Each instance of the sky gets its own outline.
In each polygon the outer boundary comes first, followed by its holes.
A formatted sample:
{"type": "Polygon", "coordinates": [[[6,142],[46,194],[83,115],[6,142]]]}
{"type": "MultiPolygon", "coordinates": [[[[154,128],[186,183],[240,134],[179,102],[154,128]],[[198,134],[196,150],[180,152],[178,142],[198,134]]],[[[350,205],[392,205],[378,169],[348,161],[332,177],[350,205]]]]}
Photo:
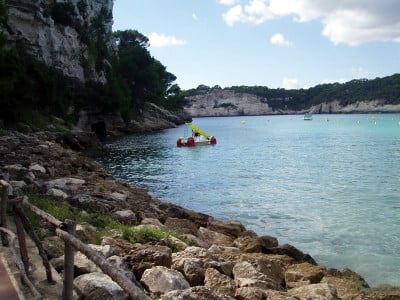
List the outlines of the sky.
{"type": "Polygon", "coordinates": [[[345,82],[354,79],[384,77],[400,72],[400,0],[139,0],[114,0],[114,19],[113,30],[135,29],[148,37],[150,42],[149,52],[166,66],[168,71],[177,76],[177,82],[182,89],[194,88],[200,85],[228,87],[236,85],[252,86],[257,85],[287,89],[308,88],[322,83],[345,82]]]}

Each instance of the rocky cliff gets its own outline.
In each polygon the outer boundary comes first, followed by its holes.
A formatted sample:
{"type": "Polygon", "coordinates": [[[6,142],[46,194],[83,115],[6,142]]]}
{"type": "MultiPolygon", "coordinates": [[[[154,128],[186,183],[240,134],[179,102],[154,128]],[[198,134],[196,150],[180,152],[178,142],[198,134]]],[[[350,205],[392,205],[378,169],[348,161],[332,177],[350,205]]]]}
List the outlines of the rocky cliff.
{"type": "Polygon", "coordinates": [[[111,47],[112,14],[113,0],[5,0],[8,16],[6,31],[8,45],[20,47],[36,59],[60,71],[66,76],[82,82],[89,80],[100,82],[105,82],[105,70],[108,64],[106,60],[94,65],[94,53],[91,53],[91,43],[94,37],[99,38],[111,47]]]}
{"type": "Polygon", "coordinates": [[[230,116],[253,115],[293,114],[302,114],[309,111],[317,114],[320,113],[365,113],[388,112],[400,112],[400,104],[386,104],[384,100],[363,101],[358,101],[354,103],[342,106],[339,100],[327,102],[311,106],[307,109],[297,110],[288,109],[286,106],[278,107],[269,104],[277,99],[270,99],[248,93],[242,93],[227,89],[211,89],[205,92],[200,92],[188,97],[190,101],[185,110],[191,117],[218,116],[230,116]]]}
{"type": "Polygon", "coordinates": [[[237,93],[231,90],[212,89],[208,92],[195,95],[188,97],[190,103],[185,107],[185,111],[190,115],[194,117],[211,116],[226,116],[249,115],[262,115],[275,113],[269,105],[266,98],[244,93],[237,93]]]}

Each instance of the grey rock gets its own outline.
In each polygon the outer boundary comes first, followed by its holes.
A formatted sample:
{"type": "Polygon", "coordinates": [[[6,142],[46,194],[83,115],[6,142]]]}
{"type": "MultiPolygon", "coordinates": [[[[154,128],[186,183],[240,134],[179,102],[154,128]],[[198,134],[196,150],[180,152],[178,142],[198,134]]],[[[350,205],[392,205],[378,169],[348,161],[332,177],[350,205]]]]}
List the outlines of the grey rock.
{"type": "Polygon", "coordinates": [[[154,268],[148,269],[144,272],[142,277],[141,282],[147,289],[151,293],[158,296],[166,293],[171,291],[180,289],[182,290],[190,287],[189,284],[181,273],[175,270],[169,269],[165,267],[161,266],[155,266],[154,268]]]}
{"type": "Polygon", "coordinates": [[[113,251],[110,245],[99,245],[89,244],[90,247],[94,250],[101,254],[106,258],[108,258],[114,255],[113,251]]]}
{"type": "Polygon", "coordinates": [[[232,246],[233,244],[233,238],[227,235],[201,227],[200,227],[198,231],[198,234],[199,238],[204,240],[210,243],[210,244],[214,244],[224,246],[232,246]]]}
{"type": "Polygon", "coordinates": [[[68,198],[68,194],[64,192],[61,190],[53,188],[49,189],[46,193],[47,195],[52,196],[58,198],[64,199],[68,198]]]}
{"type": "Polygon", "coordinates": [[[227,295],[233,297],[235,296],[236,286],[235,281],[231,279],[231,278],[223,274],[212,268],[208,268],[205,273],[204,286],[210,289],[211,290],[223,295],[227,295]]]}
{"type": "Polygon", "coordinates": [[[131,225],[137,223],[137,218],[135,214],[132,210],[123,210],[121,211],[117,211],[113,213],[113,214],[117,220],[123,223],[131,225]]]}
{"type": "Polygon", "coordinates": [[[46,169],[42,166],[38,164],[33,164],[29,167],[29,171],[45,174],[46,173],[46,169]]]}
{"type": "Polygon", "coordinates": [[[10,183],[14,189],[20,189],[26,186],[26,183],[23,181],[10,181],[10,183]]]}
{"type": "Polygon", "coordinates": [[[336,288],[330,285],[322,283],[317,283],[319,284],[314,284],[306,285],[289,290],[288,294],[301,300],[339,300],[336,288]]]}
{"type": "Polygon", "coordinates": [[[45,186],[49,189],[54,188],[59,189],[65,191],[65,190],[70,191],[74,191],[78,189],[79,187],[85,183],[85,180],[77,178],[67,177],[63,177],[65,178],[60,178],[45,182],[45,186]]]}
{"type": "Polygon", "coordinates": [[[116,283],[109,277],[103,273],[99,272],[93,272],[95,273],[86,274],[79,276],[74,279],[74,285],[79,295],[87,299],[89,298],[94,299],[103,299],[124,300],[129,299],[127,295],[120,286],[116,283]],[[102,298],[94,298],[100,296],[100,294],[102,298]]]}
{"type": "Polygon", "coordinates": [[[121,257],[115,255],[107,258],[107,261],[116,267],[123,271],[124,275],[133,282],[136,283],[137,283],[136,279],[133,273],[130,269],[128,265],[126,263],[121,257]]]}
{"type": "Polygon", "coordinates": [[[222,233],[229,236],[233,238],[236,238],[240,236],[245,230],[245,228],[240,222],[231,220],[226,221],[210,220],[207,225],[207,229],[222,233]]]}
{"type": "Polygon", "coordinates": [[[232,297],[218,294],[211,290],[203,286],[197,286],[188,289],[182,290],[177,290],[169,292],[161,296],[160,300],[235,300],[232,297]]]}
{"type": "Polygon", "coordinates": [[[183,259],[183,268],[182,272],[185,277],[192,287],[193,286],[201,285],[204,283],[205,271],[202,260],[194,258],[186,258],[188,259],[183,259]]]}

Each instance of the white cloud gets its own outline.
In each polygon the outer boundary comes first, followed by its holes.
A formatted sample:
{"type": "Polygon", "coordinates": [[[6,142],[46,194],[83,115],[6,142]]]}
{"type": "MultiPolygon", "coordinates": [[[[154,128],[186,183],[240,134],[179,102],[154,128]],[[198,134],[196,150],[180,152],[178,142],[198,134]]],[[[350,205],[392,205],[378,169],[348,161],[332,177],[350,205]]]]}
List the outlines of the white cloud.
{"type": "Polygon", "coordinates": [[[194,13],[193,12],[192,17],[195,21],[198,21],[199,20],[198,16],[194,13]]]}
{"type": "Polygon", "coordinates": [[[335,44],[346,44],[354,46],[364,43],[376,41],[383,41],[400,42],[400,20],[399,16],[400,8],[400,0],[394,0],[311,0],[247,0],[248,5],[239,5],[235,7],[235,11],[229,11],[224,14],[224,20],[230,27],[239,22],[259,24],[275,18],[286,16],[293,16],[294,22],[308,22],[314,20],[320,21],[323,25],[322,34],[329,39],[335,44]],[[233,14],[236,18],[231,18],[233,14]]]}
{"type": "Polygon", "coordinates": [[[351,72],[353,76],[353,78],[368,78],[370,74],[368,73],[370,72],[362,67],[351,68],[351,72]]]}
{"type": "Polygon", "coordinates": [[[149,41],[150,46],[157,47],[164,47],[171,46],[184,45],[188,42],[184,40],[180,40],[173,36],[168,36],[166,35],[153,32],[154,33],[152,33],[148,35],[149,41]]]}
{"type": "Polygon", "coordinates": [[[270,40],[271,44],[279,46],[292,46],[293,44],[293,43],[289,41],[285,38],[283,34],[279,33],[277,33],[273,35],[270,40]]]}
{"type": "Polygon", "coordinates": [[[225,5],[233,5],[239,2],[239,0],[218,0],[219,3],[225,5]]]}
{"type": "Polygon", "coordinates": [[[232,26],[236,23],[242,23],[261,24],[271,19],[274,17],[267,5],[265,0],[252,0],[246,5],[237,5],[231,8],[224,14],[223,13],[223,18],[227,25],[232,26]]]}
{"type": "Polygon", "coordinates": [[[282,82],[282,87],[285,89],[294,89],[299,87],[299,84],[298,79],[294,78],[284,78],[282,82]]]}

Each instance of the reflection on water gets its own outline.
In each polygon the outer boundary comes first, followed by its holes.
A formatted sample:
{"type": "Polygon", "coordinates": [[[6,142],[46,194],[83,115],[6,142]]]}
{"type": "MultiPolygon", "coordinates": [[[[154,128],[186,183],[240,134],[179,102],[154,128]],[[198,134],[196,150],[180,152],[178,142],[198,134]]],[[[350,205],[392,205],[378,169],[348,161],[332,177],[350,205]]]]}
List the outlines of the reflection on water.
{"type": "Polygon", "coordinates": [[[184,134],[183,126],[156,133],[123,137],[110,141],[90,154],[116,177],[123,181],[135,184],[147,189],[153,196],[223,219],[236,219],[257,233],[277,236],[281,243],[290,243],[311,254],[322,264],[339,268],[347,266],[362,274],[370,284],[387,283],[400,285],[400,220],[398,216],[400,199],[400,178],[397,170],[400,165],[400,114],[381,114],[372,119],[370,115],[315,115],[313,121],[303,121],[302,116],[282,116],[207,118],[196,119],[195,124],[217,137],[218,145],[189,148],[176,148],[176,139],[184,134]]]}

